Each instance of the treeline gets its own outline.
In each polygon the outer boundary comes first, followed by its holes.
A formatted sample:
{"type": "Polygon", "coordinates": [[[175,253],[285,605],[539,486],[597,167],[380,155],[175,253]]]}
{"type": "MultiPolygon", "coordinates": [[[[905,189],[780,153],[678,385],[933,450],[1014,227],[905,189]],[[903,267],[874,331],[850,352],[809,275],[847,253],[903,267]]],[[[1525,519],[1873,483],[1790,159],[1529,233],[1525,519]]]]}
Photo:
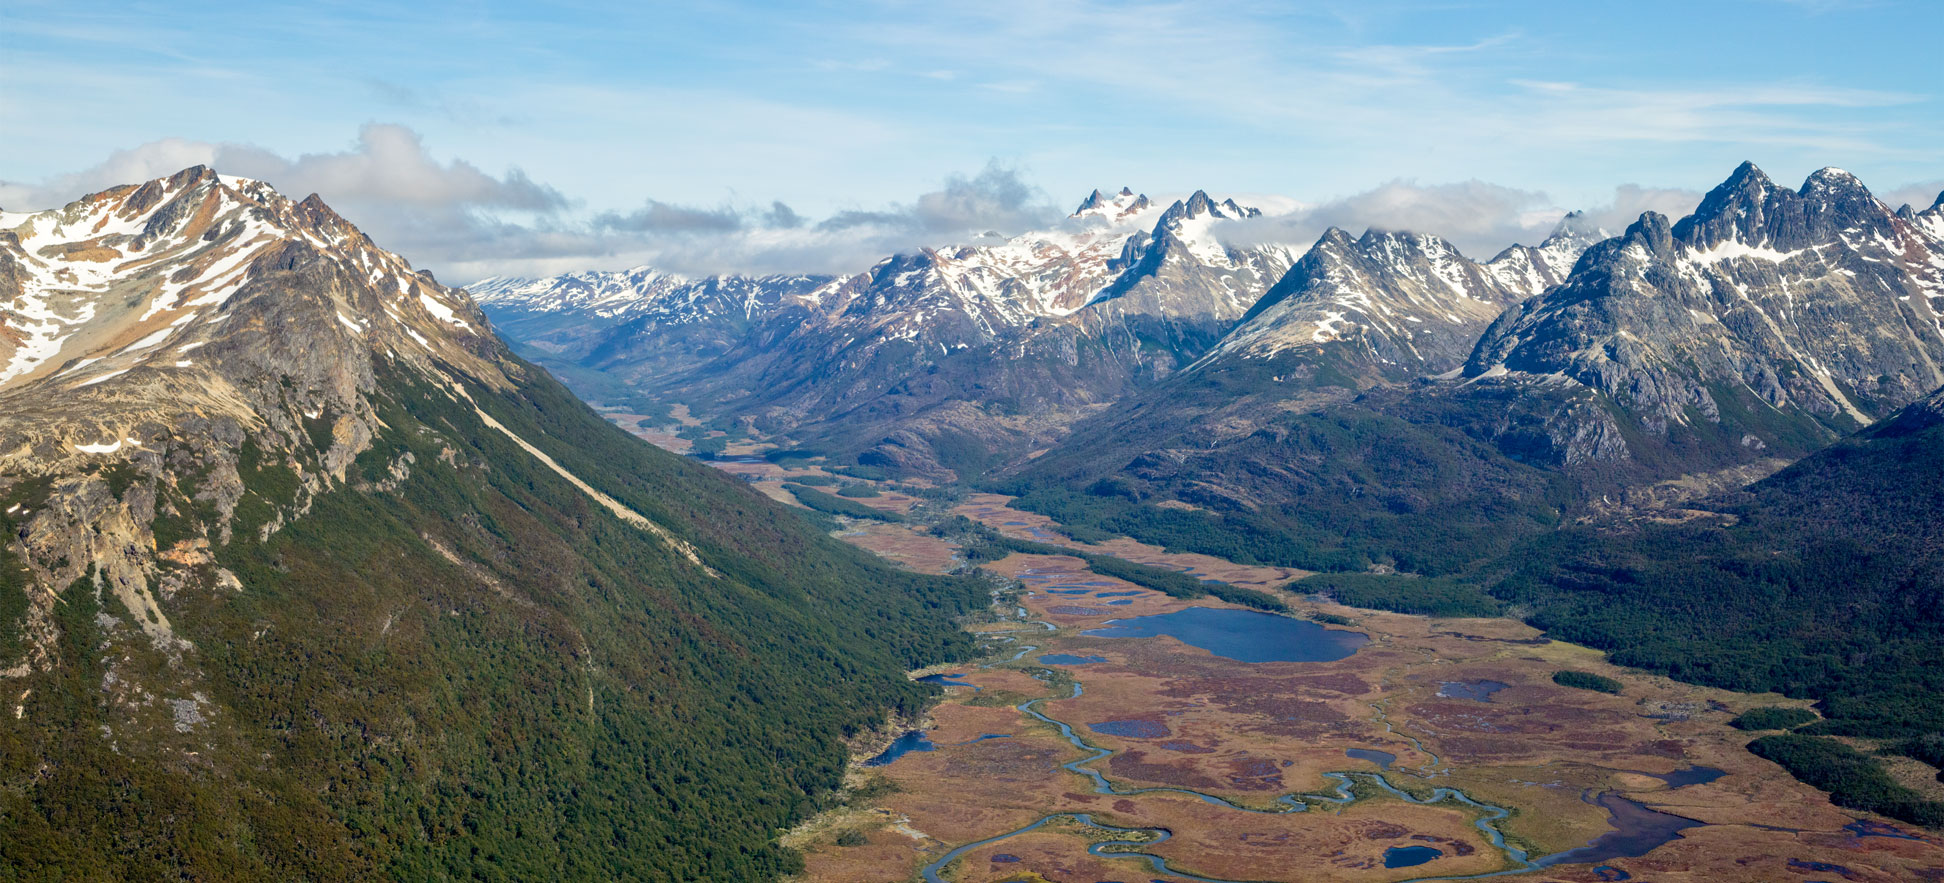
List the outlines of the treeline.
{"type": "Polygon", "coordinates": [[[1289,609],[1283,601],[1267,593],[1218,581],[1201,579],[1185,573],[1138,563],[1116,557],[1055,545],[1012,538],[963,516],[954,516],[933,529],[935,534],[955,541],[963,547],[968,561],[975,563],[997,560],[1011,553],[1070,556],[1080,558],[1095,572],[1116,578],[1178,598],[1189,599],[1211,596],[1227,602],[1272,612],[1285,612],[1289,609]]]}
{"type": "Polygon", "coordinates": [[[1799,780],[1830,793],[1832,802],[1839,806],[1873,812],[1930,827],[1944,827],[1944,802],[1930,800],[1891,778],[1876,760],[1836,740],[1796,734],[1764,736],[1749,745],[1750,751],[1782,766],[1799,780]]]}
{"type": "Polygon", "coordinates": [[[786,483],[782,486],[807,507],[826,514],[896,523],[906,520],[897,513],[879,509],[798,483],[786,483]]]}
{"type": "Polygon", "coordinates": [[[1450,577],[1424,577],[1406,574],[1326,573],[1307,577],[1293,584],[1293,589],[1329,596],[1339,603],[1349,606],[1447,618],[1496,616],[1503,613],[1505,605],[1475,583],[1450,577]]]}

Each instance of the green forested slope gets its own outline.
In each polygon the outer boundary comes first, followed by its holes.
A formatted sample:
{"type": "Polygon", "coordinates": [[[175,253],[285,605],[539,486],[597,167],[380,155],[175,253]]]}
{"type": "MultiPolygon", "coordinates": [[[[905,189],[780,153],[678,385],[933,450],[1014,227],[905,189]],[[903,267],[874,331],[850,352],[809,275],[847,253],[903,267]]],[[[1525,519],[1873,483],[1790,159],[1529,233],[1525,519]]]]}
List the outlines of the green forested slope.
{"type": "MultiPolygon", "coordinates": [[[[22,680],[22,714],[0,714],[0,879],[571,880],[760,880],[793,867],[771,839],[838,781],[847,756],[841,738],[923,705],[933,688],[908,681],[903,672],[968,650],[952,618],[981,604],[984,590],[970,582],[891,571],[718,472],[654,449],[607,424],[530,365],[510,393],[470,387],[477,405],[570,471],[693,545],[714,576],[608,511],[474,415],[471,405],[403,373],[383,378],[374,400],[386,429],[352,469],[352,483],[311,499],[308,513],[293,511],[294,473],[274,455],[247,455],[234,541],[215,547],[215,562],[240,577],[241,589],[178,592],[163,607],[188,649],[165,653],[134,637],[130,612],[85,580],[62,592],[57,664],[22,680]],[[154,696],[116,694],[133,672],[154,696]],[[410,476],[384,487],[407,452],[410,476]],[[283,527],[259,542],[258,526],[281,517],[283,527]]],[[[178,485],[152,485],[184,514],[157,518],[162,543],[211,529],[192,468],[178,485]]],[[[6,569],[0,591],[34,591],[6,569]]],[[[32,511],[32,485],[11,490],[32,511]]]]}

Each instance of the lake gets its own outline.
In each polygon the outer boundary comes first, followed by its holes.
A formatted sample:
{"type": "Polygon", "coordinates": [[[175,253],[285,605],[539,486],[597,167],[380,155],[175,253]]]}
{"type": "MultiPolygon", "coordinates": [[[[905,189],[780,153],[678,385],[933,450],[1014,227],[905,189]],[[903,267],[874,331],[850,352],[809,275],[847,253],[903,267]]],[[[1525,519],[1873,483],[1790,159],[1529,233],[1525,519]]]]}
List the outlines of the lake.
{"type": "Polygon", "coordinates": [[[1396,755],[1388,752],[1371,749],[1352,748],[1345,751],[1346,756],[1355,759],[1364,760],[1378,764],[1382,770],[1389,771],[1396,760],[1396,755]]]}
{"type": "Polygon", "coordinates": [[[863,762],[864,766],[875,767],[888,765],[906,754],[914,751],[927,752],[936,750],[936,746],[930,742],[922,731],[913,730],[903,734],[880,754],[863,762]]]}
{"type": "Polygon", "coordinates": [[[1404,868],[1425,864],[1442,855],[1442,851],[1431,847],[1412,845],[1414,846],[1391,847],[1384,852],[1384,868],[1404,868]]]}
{"type": "Polygon", "coordinates": [[[1104,627],[1085,631],[1085,636],[1111,638],[1139,638],[1165,635],[1225,658],[1243,662],[1324,662],[1346,658],[1370,640],[1362,633],[1327,629],[1317,623],[1251,610],[1228,608],[1191,607],[1169,613],[1107,622],[1104,627]]]}

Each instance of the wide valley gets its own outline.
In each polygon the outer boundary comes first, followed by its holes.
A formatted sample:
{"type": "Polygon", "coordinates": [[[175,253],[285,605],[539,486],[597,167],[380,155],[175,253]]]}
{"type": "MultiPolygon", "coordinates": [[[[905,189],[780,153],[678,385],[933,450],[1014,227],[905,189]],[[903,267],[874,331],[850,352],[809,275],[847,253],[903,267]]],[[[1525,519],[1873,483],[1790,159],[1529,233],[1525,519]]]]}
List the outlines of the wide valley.
{"type": "MultiPolygon", "coordinates": [[[[1069,548],[1077,555],[1015,553],[982,565],[995,585],[990,615],[965,626],[983,638],[983,659],[911,674],[943,687],[945,697],[920,720],[895,721],[858,744],[843,803],[782,837],[806,856],[805,883],[1131,883],[1497,879],[1561,881],[1881,881],[1927,879],[1944,863],[1944,838],[1832,805],[1826,796],[1744,749],[1753,734],[1728,726],[1745,709],[1805,702],[1698,687],[1609,665],[1598,651],[1555,641],[1512,619],[1442,619],[1357,609],[1286,588],[1306,573],[1170,552],[1124,539],[1083,545],[1046,517],[1009,508],[1004,496],[963,493],[916,496],[843,475],[843,484],[874,486],[854,501],[902,517],[896,522],[838,516],[838,535],[905,568],[940,573],[964,566],[963,550],[927,529],[926,522],[962,515],[1015,539],[1069,548]],[[1267,614],[1208,597],[1181,599],[1089,569],[1087,555],[1103,554],[1273,593],[1292,615],[1267,614]],[[1584,672],[1617,681],[1617,694],[1556,684],[1557,672],[1584,672]]],[[[729,450],[716,463],[781,501],[796,503],[786,482],[831,483],[815,463],[771,462],[754,446],[729,450]]]]}

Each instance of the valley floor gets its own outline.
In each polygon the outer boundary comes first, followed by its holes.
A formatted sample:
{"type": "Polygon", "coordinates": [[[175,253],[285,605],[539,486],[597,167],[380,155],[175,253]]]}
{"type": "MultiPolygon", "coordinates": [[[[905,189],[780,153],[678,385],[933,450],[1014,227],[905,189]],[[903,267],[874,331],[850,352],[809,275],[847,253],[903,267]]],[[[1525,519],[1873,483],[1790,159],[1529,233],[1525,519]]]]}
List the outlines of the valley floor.
{"type": "MultiPolygon", "coordinates": [[[[991,655],[975,664],[913,674],[945,685],[946,697],[912,733],[898,731],[859,751],[848,802],[786,835],[784,842],[806,854],[806,883],[1057,881],[1400,881],[1478,877],[1552,881],[1891,880],[1944,879],[1944,838],[1830,805],[1826,796],[1744,749],[1753,735],[1727,725],[1748,707],[1800,702],[1692,686],[1608,665],[1597,651],[1553,641],[1515,620],[1428,618],[1348,608],[1286,590],[1301,571],[1252,567],[1115,540],[1098,547],[1072,543],[1046,518],[1009,509],[1004,497],[971,494],[949,508],[1015,538],[1070,546],[1274,592],[1298,614],[1329,624],[1280,641],[1364,644],[1332,661],[1241,662],[1173,638],[1089,635],[1111,622],[1202,608],[1242,610],[1212,598],[1181,600],[1094,572],[1078,556],[1013,554],[985,568],[1005,579],[991,621],[967,626],[984,637],[991,655]],[[1618,695],[1559,687],[1551,678],[1562,669],[1602,674],[1623,684],[1618,695]]],[[[846,519],[840,535],[909,569],[941,573],[962,563],[957,548],[912,524],[846,519]]],[[[794,502],[782,479],[825,474],[814,466],[782,467],[746,451],[721,464],[777,498],[794,502]]],[[[948,505],[892,491],[854,501],[893,514],[948,505]]]]}

